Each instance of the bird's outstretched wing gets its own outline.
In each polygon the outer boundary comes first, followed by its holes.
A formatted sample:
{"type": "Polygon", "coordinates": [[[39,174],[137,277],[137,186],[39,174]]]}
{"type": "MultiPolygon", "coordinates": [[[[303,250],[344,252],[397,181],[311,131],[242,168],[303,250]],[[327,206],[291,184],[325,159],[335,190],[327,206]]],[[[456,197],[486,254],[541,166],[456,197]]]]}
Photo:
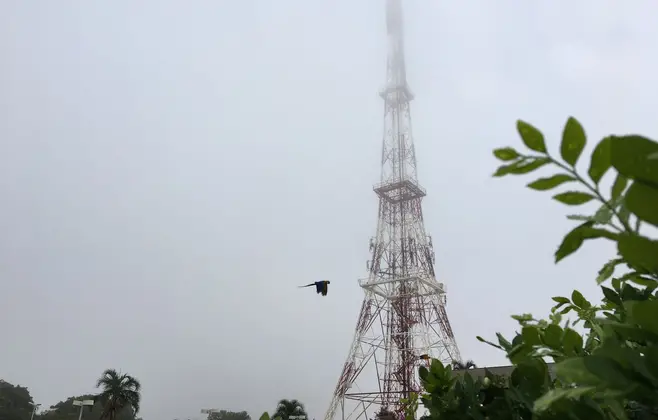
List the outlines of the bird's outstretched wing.
{"type": "Polygon", "coordinates": [[[316,288],[316,293],[323,295],[321,296],[326,296],[328,291],[328,285],[330,282],[326,280],[322,280],[324,281],[319,281],[302,286],[297,286],[300,288],[310,287],[315,286],[316,288]]]}

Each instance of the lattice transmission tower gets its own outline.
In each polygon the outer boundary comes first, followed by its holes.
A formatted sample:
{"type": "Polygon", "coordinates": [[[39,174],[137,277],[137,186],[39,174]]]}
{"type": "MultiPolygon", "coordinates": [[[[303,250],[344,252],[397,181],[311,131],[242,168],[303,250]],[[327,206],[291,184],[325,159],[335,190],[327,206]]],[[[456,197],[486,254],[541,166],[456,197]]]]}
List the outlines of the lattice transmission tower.
{"type": "Polygon", "coordinates": [[[381,157],[381,180],[373,189],[379,198],[379,210],[376,234],[370,241],[371,258],[367,263],[368,277],[359,281],[365,296],[358,319],[352,345],[324,420],[361,418],[371,420],[383,413],[397,416],[402,409],[400,399],[408,397],[409,393],[419,390],[418,367],[425,362],[422,356],[436,358],[446,363],[462,361],[446,311],[446,286],[437,280],[434,267],[435,257],[431,238],[425,231],[421,202],[426,193],[417,180],[417,167],[411,128],[410,103],[413,97],[407,83],[404,57],[401,0],[386,0],[386,19],[388,37],[387,84],[380,94],[384,101],[385,125],[381,157]]]}

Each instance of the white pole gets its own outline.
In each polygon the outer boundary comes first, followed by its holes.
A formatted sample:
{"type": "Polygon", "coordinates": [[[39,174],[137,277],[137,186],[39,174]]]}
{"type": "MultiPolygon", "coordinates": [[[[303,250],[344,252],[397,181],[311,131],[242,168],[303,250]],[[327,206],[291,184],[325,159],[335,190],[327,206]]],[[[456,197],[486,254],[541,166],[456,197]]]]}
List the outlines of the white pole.
{"type": "Polygon", "coordinates": [[[33,420],[34,418],[35,413],[37,409],[41,404],[32,404],[33,406],[33,411],[32,411],[30,420],[33,420]]]}
{"type": "Polygon", "coordinates": [[[84,406],[93,406],[94,404],[94,400],[76,400],[72,402],[74,406],[80,406],[80,411],[79,415],[78,420],[82,420],[84,406]]]}

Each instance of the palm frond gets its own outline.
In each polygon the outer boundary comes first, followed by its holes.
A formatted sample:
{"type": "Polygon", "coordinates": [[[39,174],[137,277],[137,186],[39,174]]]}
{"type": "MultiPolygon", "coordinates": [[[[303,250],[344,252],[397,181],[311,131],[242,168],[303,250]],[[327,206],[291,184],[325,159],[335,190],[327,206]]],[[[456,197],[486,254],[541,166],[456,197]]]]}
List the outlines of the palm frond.
{"type": "Polygon", "coordinates": [[[134,416],[139,412],[141,397],[141,383],[135,378],[127,374],[123,374],[114,369],[106,369],[97,382],[97,387],[102,388],[96,399],[102,402],[103,408],[100,420],[115,420],[121,411],[129,408],[134,416]]]}

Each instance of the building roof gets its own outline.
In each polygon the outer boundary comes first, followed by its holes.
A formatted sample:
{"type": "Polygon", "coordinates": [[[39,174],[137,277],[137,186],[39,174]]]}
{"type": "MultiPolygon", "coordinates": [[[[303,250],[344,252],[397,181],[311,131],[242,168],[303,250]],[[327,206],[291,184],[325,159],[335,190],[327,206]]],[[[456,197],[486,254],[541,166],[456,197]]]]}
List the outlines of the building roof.
{"type": "MultiPolygon", "coordinates": [[[[487,371],[494,375],[501,376],[510,376],[515,367],[514,365],[508,365],[506,366],[496,366],[490,367],[476,368],[461,370],[453,370],[453,375],[462,375],[467,373],[475,379],[478,378],[483,379],[485,376],[487,371]]],[[[554,363],[547,363],[550,375],[553,377],[555,376],[554,369],[554,363]]]]}

